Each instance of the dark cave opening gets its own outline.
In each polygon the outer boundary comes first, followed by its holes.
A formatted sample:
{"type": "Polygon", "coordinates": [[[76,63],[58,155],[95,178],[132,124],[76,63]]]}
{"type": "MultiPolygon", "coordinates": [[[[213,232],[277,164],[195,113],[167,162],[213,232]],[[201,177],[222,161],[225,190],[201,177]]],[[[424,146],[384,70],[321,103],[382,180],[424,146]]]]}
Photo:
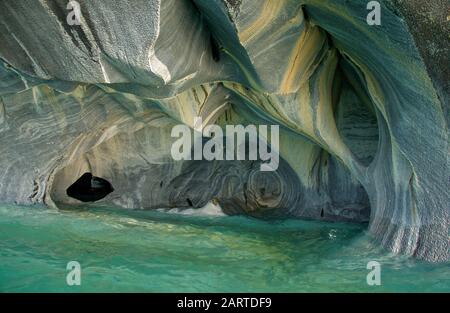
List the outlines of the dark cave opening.
{"type": "Polygon", "coordinates": [[[337,129],[344,142],[351,151],[356,159],[364,166],[369,166],[373,161],[378,149],[379,141],[379,128],[375,105],[372,100],[367,89],[367,85],[357,65],[353,63],[350,59],[343,54],[339,52],[339,64],[335,76],[333,86],[333,107],[337,129]]]}
{"type": "Polygon", "coordinates": [[[104,198],[114,190],[110,182],[103,178],[98,177],[94,176],[90,172],[86,172],[79,178],[69,187],[67,188],[66,193],[69,197],[76,199],[83,202],[94,202],[100,200],[104,198]]]}
{"type": "MultiPolygon", "coordinates": [[[[333,87],[333,98],[332,103],[337,130],[344,143],[351,152],[355,160],[362,166],[367,168],[373,162],[378,150],[380,141],[380,136],[379,123],[376,111],[377,109],[370,96],[364,76],[357,65],[348,57],[339,50],[339,61],[334,80],[333,87]]],[[[365,187],[361,182],[353,187],[351,194],[351,202],[342,201],[341,195],[347,193],[349,186],[342,185],[337,182],[334,185],[338,187],[329,191],[335,206],[343,208],[341,214],[344,216],[350,216],[362,222],[366,222],[370,221],[371,207],[369,196],[365,187]]],[[[333,173],[331,176],[341,176],[343,169],[339,169],[335,164],[334,168],[330,167],[333,173]]],[[[331,163],[335,163],[338,161],[333,159],[331,163]]]]}

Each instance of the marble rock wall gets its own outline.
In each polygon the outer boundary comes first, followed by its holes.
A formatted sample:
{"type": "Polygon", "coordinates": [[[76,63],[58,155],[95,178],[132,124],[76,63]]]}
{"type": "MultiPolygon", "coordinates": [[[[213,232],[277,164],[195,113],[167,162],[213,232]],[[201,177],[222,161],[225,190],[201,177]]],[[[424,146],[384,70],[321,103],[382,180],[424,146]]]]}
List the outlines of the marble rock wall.
{"type": "Polygon", "coordinates": [[[449,260],[449,212],[450,194],[448,66],[448,20],[439,12],[449,10],[445,1],[427,4],[415,1],[387,0],[381,2],[382,25],[367,25],[367,1],[279,0],[149,0],[124,1],[80,0],[81,25],[68,25],[66,0],[18,0],[0,2],[0,201],[24,204],[42,203],[57,208],[81,204],[66,195],[66,189],[86,171],[106,179],[114,186],[114,192],[96,203],[134,209],[202,207],[211,201],[219,203],[226,214],[244,214],[262,218],[292,217],[335,221],[368,222],[369,232],[375,240],[392,251],[432,261],[449,260]],[[170,154],[172,143],[171,130],[175,125],[184,124],[194,129],[195,116],[200,116],[206,125],[280,125],[280,165],[275,172],[260,172],[261,161],[175,161],[170,154]]]}

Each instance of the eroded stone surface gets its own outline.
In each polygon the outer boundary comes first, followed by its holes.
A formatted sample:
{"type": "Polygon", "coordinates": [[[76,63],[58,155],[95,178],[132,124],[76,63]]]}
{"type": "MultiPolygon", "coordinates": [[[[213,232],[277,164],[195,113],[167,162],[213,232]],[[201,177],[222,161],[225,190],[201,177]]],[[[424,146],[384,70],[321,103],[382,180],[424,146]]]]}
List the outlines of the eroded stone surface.
{"type": "MultiPolygon", "coordinates": [[[[227,214],[246,214],[262,218],[291,216],[326,220],[369,221],[369,230],[375,239],[391,250],[433,261],[449,260],[449,206],[448,75],[448,44],[437,43],[435,53],[421,42],[425,30],[430,29],[441,39],[448,30],[448,25],[439,26],[440,17],[421,26],[417,8],[402,1],[382,1],[382,26],[366,25],[366,1],[272,0],[221,1],[213,0],[80,1],[83,17],[80,27],[66,24],[66,1],[19,1],[3,1],[0,5],[0,58],[0,199],[5,202],[42,203],[55,207],[77,204],[77,200],[67,197],[65,190],[86,171],[113,183],[114,191],[99,202],[123,207],[140,209],[199,207],[216,200],[227,214]],[[280,124],[280,168],[272,173],[259,172],[259,161],[174,161],[170,154],[172,127],[181,122],[193,127],[194,116],[201,116],[207,124],[280,124]]],[[[425,6],[431,12],[437,8],[425,6]]]]}

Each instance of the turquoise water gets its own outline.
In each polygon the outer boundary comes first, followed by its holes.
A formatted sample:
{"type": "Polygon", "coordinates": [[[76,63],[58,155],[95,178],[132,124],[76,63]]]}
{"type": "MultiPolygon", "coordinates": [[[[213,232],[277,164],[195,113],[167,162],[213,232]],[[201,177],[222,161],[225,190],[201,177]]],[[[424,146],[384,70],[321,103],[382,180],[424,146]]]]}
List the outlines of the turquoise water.
{"type": "Polygon", "coordinates": [[[0,292],[24,292],[55,291],[74,292],[97,291],[111,292],[128,291],[169,292],[271,292],[345,291],[357,292],[400,291],[450,291],[450,264],[430,264],[403,257],[394,256],[373,245],[365,234],[365,226],[292,220],[268,222],[241,217],[203,217],[157,212],[141,212],[102,208],[69,210],[56,212],[48,209],[34,207],[0,206],[0,292]],[[67,286],[66,281],[66,264],[73,259],[81,264],[81,286],[67,286]],[[367,264],[371,259],[381,263],[381,286],[368,286],[366,282],[367,264]]]}

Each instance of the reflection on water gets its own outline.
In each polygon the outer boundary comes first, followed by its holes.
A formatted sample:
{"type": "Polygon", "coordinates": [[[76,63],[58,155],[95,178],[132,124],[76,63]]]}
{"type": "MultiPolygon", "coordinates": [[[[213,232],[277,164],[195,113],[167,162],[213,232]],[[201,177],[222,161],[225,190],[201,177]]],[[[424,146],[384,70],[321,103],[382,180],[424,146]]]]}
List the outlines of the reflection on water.
{"type": "Polygon", "coordinates": [[[150,211],[129,211],[104,208],[69,210],[57,212],[41,208],[2,205],[0,209],[0,291],[159,291],[163,292],[230,291],[238,292],[251,291],[356,291],[450,291],[450,264],[429,264],[405,257],[394,256],[373,245],[365,234],[365,226],[360,225],[292,220],[269,222],[240,217],[210,216],[205,217],[150,211]],[[82,286],[66,286],[66,264],[72,260],[78,261],[82,268],[82,286]],[[382,264],[381,286],[370,286],[366,285],[367,263],[374,259],[382,264]]]}

